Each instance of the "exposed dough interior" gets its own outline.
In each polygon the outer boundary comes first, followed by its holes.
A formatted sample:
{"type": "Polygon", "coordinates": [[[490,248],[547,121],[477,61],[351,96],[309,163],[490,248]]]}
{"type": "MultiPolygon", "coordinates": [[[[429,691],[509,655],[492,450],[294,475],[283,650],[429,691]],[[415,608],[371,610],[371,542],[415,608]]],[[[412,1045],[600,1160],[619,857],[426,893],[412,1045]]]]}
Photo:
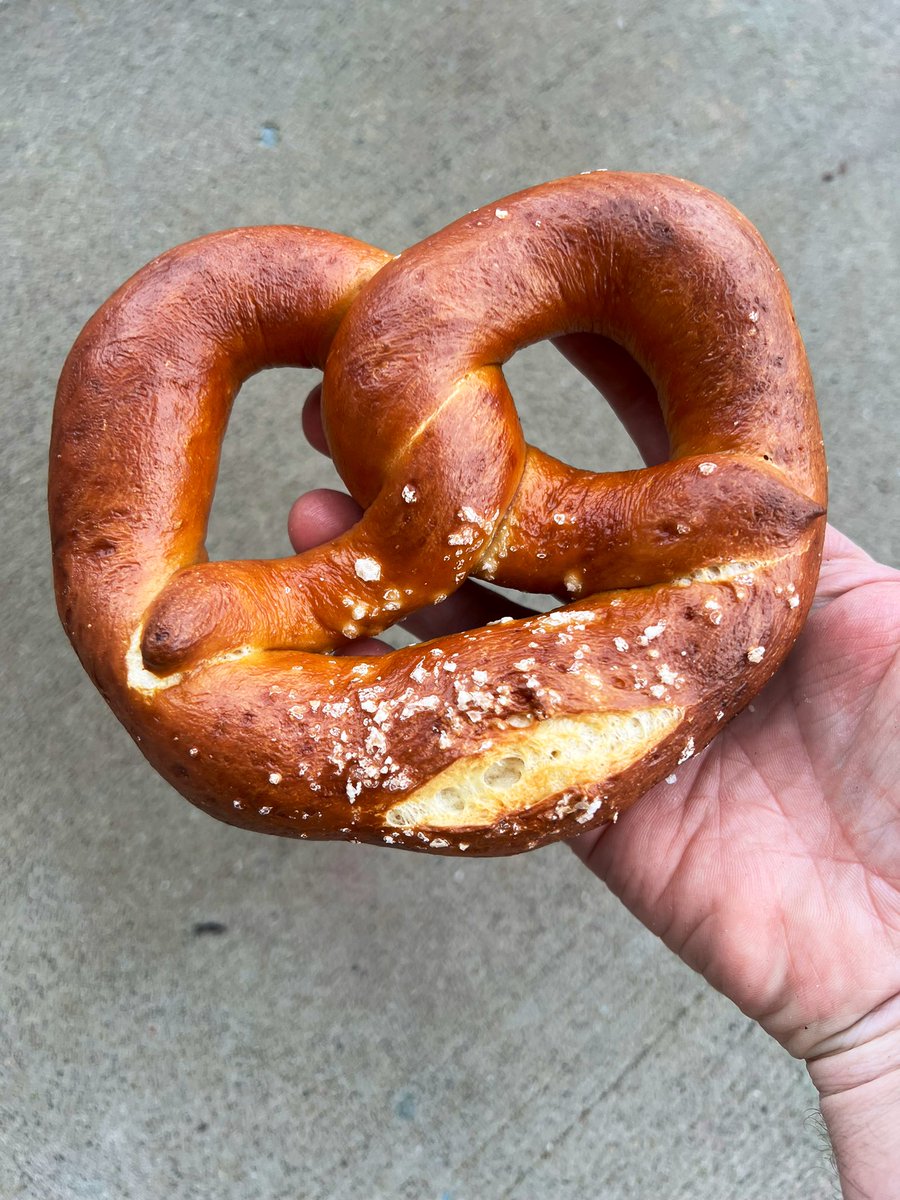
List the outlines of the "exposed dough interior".
{"type": "Polygon", "coordinates": [[[387,811],[384,819],[388,826],[443,829],[493,826],[499,819],[527,809],[562,791],[601,783],[642,758],[678,727],[684,712],[678,707],[657,706],[636,710],[562,716],[531,722],[526,728],[509,730],[494,738],[491,750],[459,759],[387,811]]]}

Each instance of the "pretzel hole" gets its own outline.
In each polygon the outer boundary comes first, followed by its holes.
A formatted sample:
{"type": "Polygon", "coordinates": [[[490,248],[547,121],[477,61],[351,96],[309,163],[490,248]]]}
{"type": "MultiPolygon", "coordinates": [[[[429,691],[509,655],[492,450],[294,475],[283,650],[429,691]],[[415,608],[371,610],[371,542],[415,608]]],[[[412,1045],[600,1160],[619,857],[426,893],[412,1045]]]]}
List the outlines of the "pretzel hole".
{"type": "MultiPolygon", "coordinates": [[[[662,416],[657,390],[649,376],[626,349],[606,336],[578,334],[542,341],[521,349],[502,367],[515,401],[527,442],[570,466],[597,472],[632,470],[644,466],[642,451],[650,462],[662,462],[670,457],[669,439],[662,416]],[[639,445],[628,435],[630,430],[637,437],[639,445]],[[561,360],[571,358],[577,366],[561,360]]],[[[581,596],[580,581],[574,572],[571,580],[561,581],[555,593],[529,592],[503,586],[494,580],[481,578],[478,584],[502,596],[508,601],[539,612],[549,612],[581,596]]],[[[669,533],[673,540],[684,537],[680,526],[674,525],[669,533]]]]}
{"type": "Polygon", "coordinates": [[[583,367],[585,350],[597,356],[589,379],[579,368],[569,364],[549,340],[519,350],[503,367],[511,391],[514,397],[527,441],[573,467],[597,471],[628,470],[644,466],[641,454],[607,399],[634,418],[633,428],[640,432],[641,441],[658,461],[667,457],[668,437],[664,429],[655,386],[628,351],[609,339],[587,334],[573,335],[559,341],[566,354],[580,352],[583,367]]]}
{"type": "Polygon", "coordinates": [[[206,544],[211,561],[275,558],[292,553],[284,529],[290,505],[303,492],[320,487],[342,487],[330,460],[311,448],[301,431],[300,414],[308,392],[322,379],[319,370],[286,367],[261,371],[247,380],[236,397],[222,444],[219,471],[210,516],[206,544]],[[264,446],[264,462],[259,459],[264,446]]]}
{"type": "MultiPolygon", "coordinates": [[[[299,495],[318,488],[346,490],[330,458],[313,448],[302,432],[301,415],[307,395],[323,379],[320,370],[280,366],[260,372],[246,380],[235,399],[221,447],[219,470],[208,525],[206,548],[210,561],[234,561],[285,557],[293,552],[285,532],[288,510],[299,495]],[[260,445],[265,446],[265,463],[259,463],[260,445]]],[[[395,648],[417,640],[398,624],[381,631],[379,638],[395,648]]],[[[350,653],[366,653],[365,648],[349,647],[350,653]]]]}

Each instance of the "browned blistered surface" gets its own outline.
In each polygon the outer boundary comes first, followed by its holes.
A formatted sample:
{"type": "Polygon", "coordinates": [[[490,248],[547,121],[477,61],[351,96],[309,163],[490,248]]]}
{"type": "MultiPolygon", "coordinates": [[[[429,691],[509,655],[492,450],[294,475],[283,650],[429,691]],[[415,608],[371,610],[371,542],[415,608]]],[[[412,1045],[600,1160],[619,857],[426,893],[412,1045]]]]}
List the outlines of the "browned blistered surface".
{"type": "Polygon", "coordinates": [[[695,185],[668,177],[596,172],[530,189],[479,209],[394,258],[352,239],[309,229],[270,226],[211,235],[160,256],[115,293],[81,333],[60,379],[51,455],[50,504],[59,613],[85,667],[152,764],[186,797],[231,824],[289,836],[350,838],[447,853],[511,854],[607,821],[703,746],[750,701],[783,660],[802,626],[815,587],[824,526],[825,466],[811,380],[783,278],[756,230],[724,200],[695,185]],[[204,543],[221,442],[233,398],[245,377],[265,367],[289,364],[325,368],[324,417],[336,466],[365,513],[359,524],[332,544],[281,561],[208,563],[204,543]],[[501,366],[525,344],[571,334],[611,336],[630,352],[657,385],[672,457],[660,467],[601,475],[572,469],[525,443],[501,366]],[[560,610],[364,660],[321,654],[444,597],[471,574],[573,600],[560,610]]]}

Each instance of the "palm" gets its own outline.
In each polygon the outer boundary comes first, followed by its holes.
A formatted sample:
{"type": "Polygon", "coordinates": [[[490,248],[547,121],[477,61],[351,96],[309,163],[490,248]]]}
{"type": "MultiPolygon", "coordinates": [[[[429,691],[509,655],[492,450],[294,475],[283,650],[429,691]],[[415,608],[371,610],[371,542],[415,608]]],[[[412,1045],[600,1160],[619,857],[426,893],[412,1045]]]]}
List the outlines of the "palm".
{"type": "Polygon", "coordinates": [[[612,828],[584,836],[576,848],[628,907],[673,950],[795,1053],[806,1056],[827,1035],[844,1028],[900,990],[900,747],[897,740],[900,703],[900,574],[875,563],[840,535],[830,531],[817,605],[789,659],[752,706],[723,731],[706,752],[680,771],[675,785],[659,785],[612,828]]]}

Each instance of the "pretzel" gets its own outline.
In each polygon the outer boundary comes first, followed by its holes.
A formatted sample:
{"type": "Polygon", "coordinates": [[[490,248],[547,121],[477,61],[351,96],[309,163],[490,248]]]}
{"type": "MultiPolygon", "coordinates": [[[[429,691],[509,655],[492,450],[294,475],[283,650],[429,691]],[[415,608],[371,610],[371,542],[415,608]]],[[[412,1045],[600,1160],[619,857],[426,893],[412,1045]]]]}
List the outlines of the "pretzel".
{"type": "Polygon", "coordinates": [[[200,238],[155,259],[114,294],[84,328],[64,366],[55,408],[49,492],[59,615],[85,668],[150,762],[179,792],[214,816],[248,829],[303,838],[341,838],[449,854],[502,854],[522,851],[608,821],[699,750],[765,685],[796,639],[812,600],[824,536],[825,463],[809,370],[782,275],[754,227],[722,199],[691,183],[661,176],[596,172],[535,187],[475,211],[396,257],[346,237],[298,227],[241,229],[200,238]],[[234,395],[250,373],[279,364],[324,368],[323,415],[334,464],[365,514],[355,527],[325,546],[275,561],[209,562],[203,546],[221,442],[234,395]],[[525,444],[501,366],[520,346],[575,333],[610,337],[628,350],[655,382],[671,445],[670,461],[644,470],[598,474],[574,469],[525,444]],[[553,612],[498,623],[373,657],[335,656],[332,651],[448,596],[470,575],[570,600],[553,612]]]}

